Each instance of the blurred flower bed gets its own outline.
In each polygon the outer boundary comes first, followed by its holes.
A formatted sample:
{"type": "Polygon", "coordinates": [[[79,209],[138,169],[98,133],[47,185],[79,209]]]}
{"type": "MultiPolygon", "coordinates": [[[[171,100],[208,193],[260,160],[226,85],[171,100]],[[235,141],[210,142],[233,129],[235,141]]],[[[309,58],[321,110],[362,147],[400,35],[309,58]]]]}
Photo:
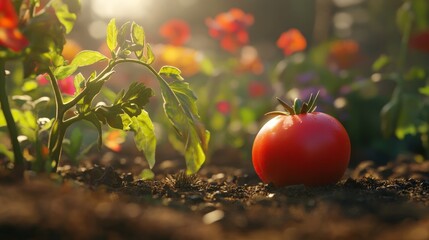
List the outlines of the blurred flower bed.
{"type": "MultiPolygon", "coordinates": [[[[267,28],[271,27],[262,16],[271,14],[267,10],[241,7],[240,2],[208,15],[200,22],[174,16],[151,25],[148,31],[158,31],[148,35],[157,37],[149,39],[156,57],[155,65],[170,65],[178,67],[198,97],[198,106],[202,120],[211,134],[208,161],[217,161],[227,164],[250,164],[250,156],[253,139],[260,127],[267,119],[263,115],[277,107],[275,96],[290,102],[297,97],[306,99],[311,94],[320,91],[317,110],[329,113],[339,119],[347,129],[352,142],[352,165],[368,159],[380,163],[385,163],[404,153],[414,155],[417,162],[429,158],[429,60],[429,4],[426,0],[385,1],[356,1],[337,0],[332,1],[311,1],[311,7],[307,13],[315,21],[302,30],[298,21],[291,23],[275,23],[276,39],[252,30],[261,22],[267,28]]],[[[161,112],[159,96],[155,96],[149,106],[162,149],[180,149],[180,143],[165,129],[169,127],[161,112]]],[[[108,82],[108,88],[103,90],[101,98],[111,99],[119,89],[125,85],[121,78],[138,80],[153,88],[158,88],[146,73],[127,67],[118,70],[116,77],[108,82]]],[[[27,81],[22,86],[15,82],[16,94],[25,94],[31,97],[28,101],[16,101],[23,106],[49,93],[46,78],[42,75],[33,81],[27,81]]],[[[79,32],[70,34],[63,51],[64,58],[70,61],[90,40],[91,46],[102,52],[107,50],[107,46],[87,37],[80,37],[79,32]]],[[[133,152],[127,141],[127,135],[113,130],[104,135],[104,145],[114,152],[133,152]]],[[[82,146],[90,146],[94,139],[89,132],[83,133],[85,126],[78,126],[68,137],[74,141],[79,140],[82,146]]],[[[59,85],[64,94],[74,94],[73,76],[59,81],[59,85]]],[[[299,9],[305,8],[308,0],[301,4],[288,3],[299,9]]],[[[69,151],[72,162],[79,156],[69,151]]],[[[275,3],[280,7],[286,8],[288,4],[275,3]]],[[[41,113],[49,108],[37,109],[41,113]]],[[[309,17],[303,14],[298,19],[309,17]]],[[[144,28],[146,22],[140,21],[144,28]]],[[[288,13],[294,10],[284,9],[288,13]]]]}

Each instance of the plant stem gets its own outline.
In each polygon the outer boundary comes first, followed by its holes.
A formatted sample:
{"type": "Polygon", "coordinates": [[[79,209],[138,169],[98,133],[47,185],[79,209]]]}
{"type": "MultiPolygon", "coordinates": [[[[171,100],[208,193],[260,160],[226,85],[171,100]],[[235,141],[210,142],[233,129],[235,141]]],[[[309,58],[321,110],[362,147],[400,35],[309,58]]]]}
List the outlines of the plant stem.
{"type": "Polygon", "coordinates": [[[56,172],[59,162],[62,150],[62,143],[68,126],[64,124],[64,114],[68,108],[65,108],[61,92],[59,88],[57,80],[51,69],[49,69],[48,72],[50,79],[51,85],[53,89],[55,98],[55,106],[56,108],[54,121],[49,135],[49,139],[48,146],[50,154],[50,158],[55,164],[53,167],[52,172],[56,172]]]}
{"type": "Polygon", "coordinates": [[[24,165],[24,159],[18,139],[18,133],[16,125],[12,115],[8,99],[8,96],[6,88],[5,65],[4,61],[0,60],[0,98],[1,106],[7,125],[13,150],[14,156],[14,169],[13,169],[15,176],[19,179],[23,179],[25,166],[24,165]]]}

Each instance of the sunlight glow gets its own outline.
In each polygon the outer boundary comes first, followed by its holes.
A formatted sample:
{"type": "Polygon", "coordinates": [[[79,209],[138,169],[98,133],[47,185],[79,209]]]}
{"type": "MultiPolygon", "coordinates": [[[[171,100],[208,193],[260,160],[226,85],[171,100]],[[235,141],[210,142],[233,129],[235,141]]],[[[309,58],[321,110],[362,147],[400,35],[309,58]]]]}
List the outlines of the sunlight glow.
{"type": "Polygon", "coordinates": [[[132,18],[141,17],[148,12],[147,8],[154,2],[151,0],[125,0],[127,1],[119,0],[94,0],[90,3],[92,3],[92,8],[95,13],[100,17],[105,18],[132,18]]]}
{"type": "Polygon", "coordinates": [[[91,36],[92,37],[96,39],[101,39],[105,37],[106,35],[106,31],[107,23],[103,21],[94,21],[89,24],[88,29],[91,36]]]}

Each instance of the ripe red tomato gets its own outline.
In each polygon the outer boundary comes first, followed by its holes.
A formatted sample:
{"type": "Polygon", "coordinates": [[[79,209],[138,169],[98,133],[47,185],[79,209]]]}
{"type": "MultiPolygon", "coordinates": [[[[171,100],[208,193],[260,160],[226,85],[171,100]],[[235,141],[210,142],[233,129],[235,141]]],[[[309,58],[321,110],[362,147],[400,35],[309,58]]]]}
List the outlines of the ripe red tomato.
{"type": "Polygon", "coordinates": [[[348,166],[351,148],[350,141],[347,133],[341,123],[331,116],[320,112],[304,112],[304,113],[288,115],[282,113],[268,121],[261,129],[255,138],[252,153],[252,160],[256,172],[263,182],[268,183],[272,183],[276,186],[280,186],[302,184],[309,186],[317,186],[334,183],[340,180],[348,166]]]}

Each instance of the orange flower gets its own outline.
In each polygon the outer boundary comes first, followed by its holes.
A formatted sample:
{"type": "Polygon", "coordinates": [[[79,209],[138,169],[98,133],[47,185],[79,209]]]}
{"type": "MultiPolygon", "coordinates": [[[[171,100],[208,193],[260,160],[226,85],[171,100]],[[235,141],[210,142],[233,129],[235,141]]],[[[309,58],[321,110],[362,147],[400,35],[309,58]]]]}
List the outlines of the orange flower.
{"type": "Polygon", "coordinates": [[[340,69],[347,69],[351,67],[358,62],[360,58],[359,51],[360,49],[358,43],[353,40],[340,40],[333,42],[330,48],[329,55],[329,59],[332,64],[336,67],[340,69]]]}
{"type": "Polygon", "coordinates": [[[105,146],[112,150],[116,152],[118,152],[122,149],[121,144],[125,142],[125,138],[126,136],[124,132],[125,131],[117,130],[112,130],[104,134],[104,140],[103,142],[105,146]]]}
{"type": "Polygon", "coordinates": [[[409,42],[409,47],[422,52],[429,53],[429,29],[426,29],[425,31],[415,34],[411,35],[409,42]]]}
{"type": "Polygon", "coordinates": [[[296,52],[302,51],[306,49],[307,43],[305,37],[302,35],[300,31],[294,28],[291,29],[285,32],[283,32],[277,41],[277,46],[282,49],[283,49],[284,55],[288,56],[296,52]]]}
{"type": "Polygon", "coordinates": [[[226,50],[230,52],[234,52],[238,48],[248,43],[249,38],[248,35],[247,28],[253,24],[254,20],[253,15],[244,13],[241,9],[234,8],[227,11],[229,12],[222,13],[216,16],[215,19],[207,18],[206,23],[209,28],[209,35],[214,38],[220,39],[221,47],[226,50]]]}
{"type": "Polygon", "coordinates": [[[3,46],[17,52],[21,50],[26,47],[29,43],[28,41],[18,28],[18,18],[11,1],[9,0],[0,0],[0,46],[3,46]]]}
{"type": "Polygon", "coordinates": [[[181,20],[174,19],[167,22],[161,26],[160,31],[160,35],[167,39],[169,44],[180,46],[187,42],[189,40],[190,36],[190,30],[189,26],[185,21],[181,20]]]}
{"type": "Polygon", "coordinates": [[[202,59],[202,54],[194,49],[177,46],[171,45],[156,45],[154,48],[154,52],[156,53],[157,59],[157,64],[164,65],[171,65],[176,67],[180,69],[184,77],[188,77],[194,75],[199,72],[200,68],[200,62],[202,59]]]}
{"type": "Polygon", "coordinates": [[[64,58],[70,62],[71,62],[76,55],[82,50],[81,46],[75,41],[70,39],[67,39],[65,44],[63,48],[62,55],[64,58]]]}

